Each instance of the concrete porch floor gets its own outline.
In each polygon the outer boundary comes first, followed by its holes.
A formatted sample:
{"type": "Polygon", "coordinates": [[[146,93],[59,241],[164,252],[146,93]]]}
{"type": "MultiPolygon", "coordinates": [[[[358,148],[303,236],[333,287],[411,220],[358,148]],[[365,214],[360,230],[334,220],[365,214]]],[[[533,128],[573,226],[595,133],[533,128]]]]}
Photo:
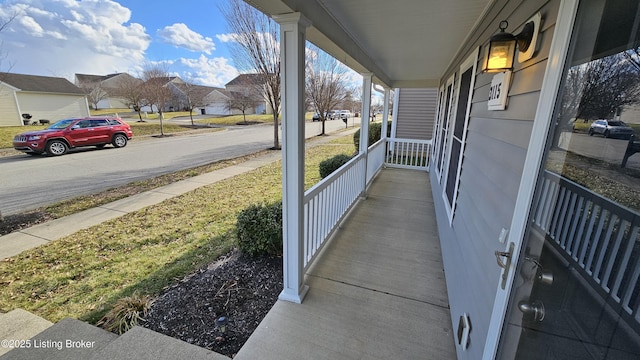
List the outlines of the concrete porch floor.
{"type": "Polygon", "coordinates": [[[306,281],[310,289],[302,304],[278,301],[234,359],[244,360],[265,359],[455,359],[454,334],[451,323],[439,240],[428,174],[420,171],[387,169],[381,172],[372,184],[367,199],[358,204],[320,256],[306,273],[306,281]]]}

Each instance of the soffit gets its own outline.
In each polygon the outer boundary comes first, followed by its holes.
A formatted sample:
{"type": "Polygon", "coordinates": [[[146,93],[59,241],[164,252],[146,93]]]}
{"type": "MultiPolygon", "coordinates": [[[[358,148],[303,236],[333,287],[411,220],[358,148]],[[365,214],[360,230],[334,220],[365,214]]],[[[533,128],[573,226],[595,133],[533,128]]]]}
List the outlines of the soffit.
{"type": "Polygon", "coordinates": [[[378,82],[395,87],[413,87],[436,86],[452,60],[483,15],[493,0],[351,0],[248,0],[251,4],[270,15],[282,14],[292,12],[300,12],[311,21],[312,25],[307,32],[308,39],[355,70],[361,72],[373,72],[378,82]]]}

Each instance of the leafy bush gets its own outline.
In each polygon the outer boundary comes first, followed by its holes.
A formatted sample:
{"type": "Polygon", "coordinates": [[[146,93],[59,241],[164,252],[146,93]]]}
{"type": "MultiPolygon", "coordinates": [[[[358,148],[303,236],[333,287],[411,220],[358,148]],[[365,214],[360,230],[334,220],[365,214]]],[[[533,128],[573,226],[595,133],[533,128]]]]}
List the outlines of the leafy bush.
{"type": "Polygon", "coordinates": [[[346,163],[351,159],[351,156],[344,154],[340,154],[333,157],[320,162],[319,167],[320,178],[324,178],[329,175],[336,170],[346,163]]]}
{"type": "MultiPolygon", "coordinates": [[[[382,123],[370,123],[369,127],[368,140],[368,146],[372,145],[376,142],[381,139],[382,123]]],[[[359,151],[360,137],[360,128],[354,134],[353,138],[356,151],[359,151]]],[[[388,122],[387,137],[391,136],[391,126],[392,122],[388,122]]]]}
{"type": "Polygon", "coordinates": [[[241,211],[237,217],[237,232],[238,246],[241,251],[249,256],[272,255],[278,255],[282,254],[283,235],[282,232],[282,201],[269,204],[255,204],[248,207],[241,211]]]}
{"type": "Polygon", "coordinates": [[[96,324],[108,331],[115,332],[122,334],[138,324],[138,320],[144,320],[143,318],[147,313],[153,301],[148,296],[135,293],[131,296],[125,297],[117,300],[114,307],[96,324]]]}

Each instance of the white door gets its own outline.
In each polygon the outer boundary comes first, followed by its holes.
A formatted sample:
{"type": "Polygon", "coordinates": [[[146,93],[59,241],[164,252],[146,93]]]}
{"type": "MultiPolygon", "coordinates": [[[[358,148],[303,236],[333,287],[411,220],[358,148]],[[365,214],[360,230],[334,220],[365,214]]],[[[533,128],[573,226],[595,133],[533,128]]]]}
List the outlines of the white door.
{"type": "Polygon", "coordinates": [[[487,344],[484,358],[522,359],[640,359],[640,185],[640,161],[628,164],[629,170],[621,169],[620,164],[629,143],[627,139],[609,139],[589,136],[588,128],[593,119],[614,117],[625,98],[640,96],[636,87],[640,74],[640,33],[640,3],[633,1],[566,0],[562,2],[543,88],[531,141],[516,211],[506,249],[496,254],[505,269],[504,286],[498,289],[492,325],[495,336],[487,344]]]}

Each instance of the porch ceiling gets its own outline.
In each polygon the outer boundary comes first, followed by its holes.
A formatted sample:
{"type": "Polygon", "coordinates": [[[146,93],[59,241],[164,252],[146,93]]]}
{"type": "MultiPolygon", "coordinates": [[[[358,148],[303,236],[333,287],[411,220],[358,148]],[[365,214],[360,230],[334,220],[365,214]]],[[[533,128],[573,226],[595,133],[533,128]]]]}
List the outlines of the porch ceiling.
{"type": "Polygon", "coordinates": [[[377,82],[392,87],[435,87],[459,49],[493,0],[349,0],[246,0],[270,16],[294,12],[300,12],[313,23],[307,32],[307,39],[356,71],[373,73],[377,82]]]}

